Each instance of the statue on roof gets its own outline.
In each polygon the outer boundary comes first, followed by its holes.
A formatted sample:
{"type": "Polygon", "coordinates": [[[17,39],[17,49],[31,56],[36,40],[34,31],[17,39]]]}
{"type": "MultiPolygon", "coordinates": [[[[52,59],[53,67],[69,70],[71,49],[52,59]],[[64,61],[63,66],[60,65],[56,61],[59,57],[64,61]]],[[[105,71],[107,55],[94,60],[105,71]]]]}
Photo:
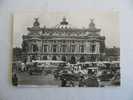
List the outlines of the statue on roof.
{"type": "Polygon", "coordinates": [[[91,28],[95,28],[94,18],[90,18],[90,22],[89,27],[91,28]]]}
{"type": "Polygon", "coordinates": [[[38,18],[34,18],[35,21],[34,22],[32,27],[28,27],[27,30],[30,31],[31,34],[35,33],[39,33],[41,31],[40,24],[38,20],[38,18]]]}
{"type": "Polygon", "coordinates": [[[40,24],[38,21],[39,18],[34,18],[35,22],[34,21],[33,26],[39,26],[40,24]]]}
{"type": "Polygon", "coordinates": [[[89,31],[96,32],[100,32],[100,29],[98,29],[95,27],[94,18],[90,18],[89,31]]]}

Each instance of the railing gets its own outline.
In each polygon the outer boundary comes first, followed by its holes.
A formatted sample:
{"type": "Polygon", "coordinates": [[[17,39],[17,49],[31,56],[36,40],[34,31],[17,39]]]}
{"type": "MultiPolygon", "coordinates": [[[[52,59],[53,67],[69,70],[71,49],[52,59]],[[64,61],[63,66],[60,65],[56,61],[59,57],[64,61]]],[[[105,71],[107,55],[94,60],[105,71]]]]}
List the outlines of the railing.
{"type": "Polygon", "coordinates": [[[27,52],[27,54],[37,54],[35,55],[42,54],[101,54],[99,53],[94,53],[82,52],[27,52]]]}

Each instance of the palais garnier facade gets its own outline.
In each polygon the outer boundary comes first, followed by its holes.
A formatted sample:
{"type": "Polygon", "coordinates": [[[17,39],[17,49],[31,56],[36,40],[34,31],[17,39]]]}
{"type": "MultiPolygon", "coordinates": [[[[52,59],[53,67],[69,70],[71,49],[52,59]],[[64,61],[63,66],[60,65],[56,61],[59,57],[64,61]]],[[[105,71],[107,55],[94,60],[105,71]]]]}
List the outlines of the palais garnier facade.
{"type": "Polygon", "coordinates": [[[97,61],[103,60],[105,52],[105,36],[101,36],[100,33],[101,29],[96,28],[95,25],[95,24],[93,19],[91,19],[89,24],[88,22],[89,27],[87,28],[72,28],[71,26],[65,17],[63,17],[60,23],[53,28],[41,27],[37,17],[35,20],[32,27],[28,27],[27,30],[28,31],[27,35],[23,35],[22,50],[23,48],[23,60],[26,62],[30,62],[33,60],[50,60],[65,61],[74,64],[78,62],[82,62],[97,61]]]}

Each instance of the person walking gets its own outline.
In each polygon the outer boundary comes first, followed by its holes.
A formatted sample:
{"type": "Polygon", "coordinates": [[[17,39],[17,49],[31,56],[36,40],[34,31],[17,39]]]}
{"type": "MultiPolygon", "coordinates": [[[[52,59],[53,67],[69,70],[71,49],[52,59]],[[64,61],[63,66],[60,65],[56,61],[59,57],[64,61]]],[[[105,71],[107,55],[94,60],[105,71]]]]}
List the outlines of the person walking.
{"type": "Polygon", "coordinates": [[[79,82],[79,87],[84,87],[84,78],[85,77],[81,76],[79,82]]]}
{"type": "Polygon", "coordinates": [[[66,87],[67,82],[66,79],[61,79],[61,85],[62,87],[66,87]]]}
{"type": "Polygon", "coordinates": [[[13,86],[17,86],[18,84],[18,78],[16,74],[14,74],[12,78],[12,82],[13,86]]]}

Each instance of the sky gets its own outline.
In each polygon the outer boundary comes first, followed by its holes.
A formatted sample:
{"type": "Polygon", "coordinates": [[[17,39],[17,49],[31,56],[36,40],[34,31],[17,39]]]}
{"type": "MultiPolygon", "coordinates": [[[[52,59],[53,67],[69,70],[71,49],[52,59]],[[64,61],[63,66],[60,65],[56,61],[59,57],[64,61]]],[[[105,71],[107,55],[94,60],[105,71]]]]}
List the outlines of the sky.
{"type": "Polygon", "coordinates": [[[31,27],[33,26],[34,18],[39,18],[40,25],[42,28],[45,24],[45,26],[50,28],[54,27],[61,22],[62,18],[65,16],[70,25],[74,28],[88,28],[90,21],[91,17],[92,19],[93,17],[96,28],[100,28],[101,30],[101,32],[99,34],[106,37],[105,43],[106,45],[106,47],[110,47],[110,48],[115,46],[116,47],[120,47],[119,24],[119,14],[118,12],[108,11],[89,10],[80,11],[52,11],[44,10],[42,11],[28,11],[16,12],[13,17],[13,47],[21,47],[22,41],[22,35],[24,35],[28,34],[28,32],[27,27],[31,27]]]}

